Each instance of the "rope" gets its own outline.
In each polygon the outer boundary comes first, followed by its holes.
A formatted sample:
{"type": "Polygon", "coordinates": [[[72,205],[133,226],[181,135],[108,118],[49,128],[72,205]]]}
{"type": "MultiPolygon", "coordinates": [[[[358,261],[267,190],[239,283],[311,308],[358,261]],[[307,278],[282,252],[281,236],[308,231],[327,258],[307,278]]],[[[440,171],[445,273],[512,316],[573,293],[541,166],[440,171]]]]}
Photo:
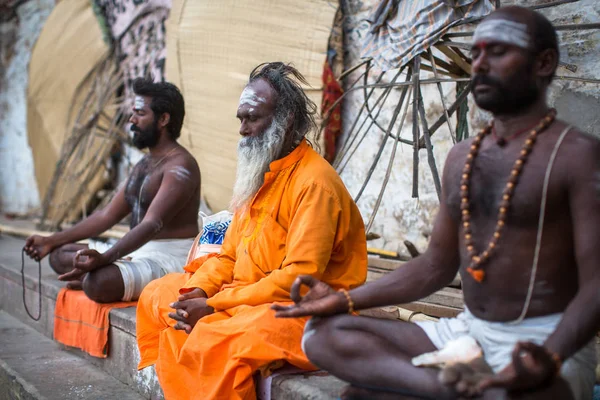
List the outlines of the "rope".
{"type": "Polygon", "coordinates": [[[26,294],[25,275],[24,271],[25,267],[25,249],[22,249],[21,257],[22,261],[21,271],[23,292],[22,291],[23,299],[23,304],[27,313],[32,320],[38,321],[40,320],[42,311],[42,304],[41,281],[41,261],[38,260],[38,316],[34,317],[31,312],[30,312],[26,302],[26,294]]]}
{"type": "Polygon", "coordinates": [[[536,241],[533,263],[529,286],[525,302],[520,316],[514,321],[509,323],[514,325],[518,324],[524,320],[529,308],[535,284],[541,247],[543,229],[547,199],[547,195],[550,177],[555,160],[559,149],[566,135],[572,127],[569,124],[561,134],[554,148],[549,160],[544,179],[542,196],[536,241]]]}

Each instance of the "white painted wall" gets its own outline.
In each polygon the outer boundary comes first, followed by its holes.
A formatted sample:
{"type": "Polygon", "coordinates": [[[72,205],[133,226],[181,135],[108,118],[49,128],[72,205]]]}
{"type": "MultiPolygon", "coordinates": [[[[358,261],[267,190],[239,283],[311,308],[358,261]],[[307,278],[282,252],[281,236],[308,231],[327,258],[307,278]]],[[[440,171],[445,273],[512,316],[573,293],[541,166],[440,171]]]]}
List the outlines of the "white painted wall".
{"type": "Polygon", "coordinates": [[[34,174],[33,161],[26,130],[28,67],[32,49],[44,23],[54,6],[54,0],[30,0],[16,8],[16,17],[6,22],[0,24],[1,45],[0,74],[0,212],[7,213],[26,214],[39,207],[40,201],[34,174]]]}

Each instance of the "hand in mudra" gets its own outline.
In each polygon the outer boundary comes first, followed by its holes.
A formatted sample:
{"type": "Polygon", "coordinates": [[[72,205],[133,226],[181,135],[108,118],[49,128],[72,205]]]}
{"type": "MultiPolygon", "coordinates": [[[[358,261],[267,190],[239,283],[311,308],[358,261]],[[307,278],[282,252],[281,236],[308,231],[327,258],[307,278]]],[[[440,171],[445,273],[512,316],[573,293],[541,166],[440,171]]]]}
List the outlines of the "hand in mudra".
{"type": "Polygon", "coordinates": [[[551,354],[545,347],[529,342],[518,342],[513,351],[512,356],[512,362],[500,372],[482,381],[479,386],[480,393],[487,388],[498,387],[505,388],[511,391],[525,391],[541,387],[546,385],[554,379],[558,373],[556,363],[553,359],[551,354]]]}
{"type": "Polygon", "coordinates": [[[309,275],[301,275],[296,278],[291,288],[290,296],[295,304],[290,306],[286,306],[275,304],[270,307],[277,312],[275,316],[279,318],[290,318],[310,316],[315,316],[324,317],[347,312],[349,307],[348,302],[344,294],[334,291],[331,287],[324,283],[309,275]],[[307,286],[310,290],[303,296],[300,295],[300,291],[303,285],[307,286]]]}

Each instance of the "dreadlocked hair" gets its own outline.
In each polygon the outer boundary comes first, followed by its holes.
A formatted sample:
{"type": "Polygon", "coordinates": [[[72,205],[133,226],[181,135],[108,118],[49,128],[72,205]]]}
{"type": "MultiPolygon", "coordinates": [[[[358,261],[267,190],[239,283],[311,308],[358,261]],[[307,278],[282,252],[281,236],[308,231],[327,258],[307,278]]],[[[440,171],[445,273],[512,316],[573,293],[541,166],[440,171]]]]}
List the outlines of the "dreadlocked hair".
{"type": "Polygon", "coordinates": [[[275,113],[279,116],[287,119],[293,117],[293,123],[290,128],[297,139],[303,138],[312,130],[316,131],[317,127],[315,120],[315,116],[317,112],[317,106],[305,93],[299,84],[309,85],[304,76],[292,65],[281,62],[271,62],[258,65],[250,74],[249,80],[249,84],[259,79],[265,79],[278,95],[275,113]]]}

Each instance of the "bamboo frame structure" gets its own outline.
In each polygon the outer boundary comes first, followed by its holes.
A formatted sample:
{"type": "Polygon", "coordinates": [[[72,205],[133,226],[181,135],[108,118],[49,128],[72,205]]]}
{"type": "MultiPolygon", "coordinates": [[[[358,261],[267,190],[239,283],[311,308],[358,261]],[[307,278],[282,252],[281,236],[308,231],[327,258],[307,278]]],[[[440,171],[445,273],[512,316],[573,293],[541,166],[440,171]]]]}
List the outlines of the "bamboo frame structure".
{"type": "MultiPolygon", "coordinates": [[[[339,79],[345,83],[344,93],[331,107],[323,113],[322,128],[326,126],[334,108],[352,93],[363,93],[362,104],[344,133],[345,138],[332,164],[341,174],[367,140],[377,140],[379,145],[354,201],[360,201],[382,159],[383,152],[390,143],[387,139],[392,138],[390,158],[386,162],[385,173],[366,226],[367,234],[371,230],[391,175],[398,146],[404,144],[412,147],[413,164],[412,197],[417,198],[419,194],[420,151],[425,149],[428,164],[438,198],[441,196],[441,183],[431,140],[432,136],[445,124],[448,128],[450,139],[454,143],[465,138],[457,134],[467,126],[465,113],[471,88],[470,81],[471,60],[464,52],[470,50],[470,44],[459,39],[472,37],[473,31],[457,31],[453,28],[452,32],[443,35],[440,40],[425,52],[417,56],[405,66],[394,70],[383,71],[374,79],[368,79],[376,68],[372,59],[364,59],[356,65],[343,72],[339,79]],[[421,87],[435,83],[442,108],[440,115],[433,115],[433,111],[425,109],[421,87]],[[453,102],[448,102],[441,83],[457,83],[457,92],[453,102]],[[401,137],[402,130],[410,112],[412,121],[412,138],[401,137]],[[367,138],[371,132],[380,133],[381,137],[367,138]],[[348,79],[359,72],[359,78],[347,83],[348,79]],[[385,127],[384,118],[391,114],[390,123],[385,127]],[[422,76],[421,72],[433,74],[433,78],[422,76]],[[434,121],[430,126],[427,122],[428,118],[434,121]],[[399,90],[399,96],[391,96],[399,90]],[[405,79],[399,80],[403,74],[405,79]],[[454,122],[453,115],[457,114],[454,122]]],[[[574,31],[600,29],[599,23],[556,25],[557,31],[574,31]]],[[[567,80],[590,84],[600,84],[600,80],[588,77],[557,75],[555,80],[567,80]]],[[[530,6],[533,10],[558,6],[580,0],[560,0],[548,3],[530,6]]],[[[577,65],[563,63],[559,65],[573,73],[577,71],[577,65]]],[[[478,23],[482,18],[461,22],[458,26],[478,23]]],[[[496,1],[496,6],[500,6],[500,1],[496,1]]]]}

